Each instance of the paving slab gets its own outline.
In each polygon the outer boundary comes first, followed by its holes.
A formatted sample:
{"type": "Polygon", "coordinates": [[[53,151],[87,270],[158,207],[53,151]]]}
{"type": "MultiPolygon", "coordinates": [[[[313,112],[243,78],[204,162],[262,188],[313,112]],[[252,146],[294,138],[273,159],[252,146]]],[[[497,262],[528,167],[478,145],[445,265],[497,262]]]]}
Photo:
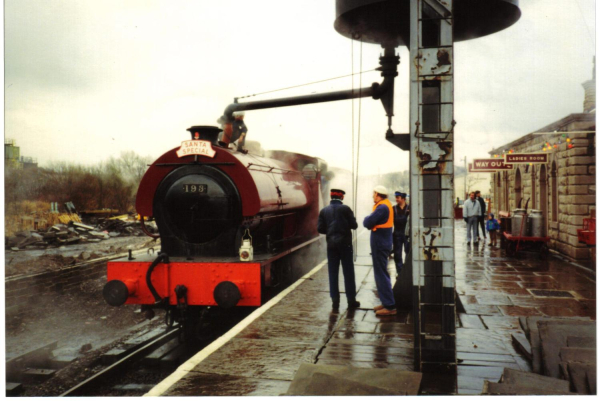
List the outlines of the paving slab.
{"type": "Polygon", "coordinates": [[[302,364],[289,388],[287,395],[417,395],[419,390],[422,377],[421,373],[390,369],[373,369],[324,365],[302,364]]]}
{"type": "Polygon", "coordinates": [[[487,381],[483,390],[483,394],[492,395],[576,395],[568,391],[562,392],[526,385],[518,385],[502,383],[496,383],[489,381],[487,381]]]}
{"type": "Polygon", "coordinates": [[[588,372],[596,371],[596,364],[589,364],[577,362],[570,362],[567,364],[568,368],[569,379],[577,393],[586,395],[589,394],[593,394],[590,389],[588,385],[588,372]]]}
{"type": "Polygon", "coordinates": [[[596,348],[582,348],[566,347],[561,348],[559,353],[561,361],[567,363],[574,362],[578,362],[592,364],[596,364],[596,348]]]}
{"type": "Polygon", "coordinates": [[[520,370],[505,369],[503,373],[501,382],[507,384],[519,386],[529,386],[556,392],[559,393],[569,392],[569,382],[566,380],[557,379],[533,373],[518,371],[520,370]]]}
{"type": "Polygon", "coordinates": [[[595,395],[597,395],[597,380],[596,382],[597,376],[597,370],[595,369],[591,369],[586,371],[586,377],[588,385],[588,387],[590,390],[590,394],[595,395]]]}
{"type": "Polygon", "coordinates": [[[481,319],[479,315],[459,314],[459,318],[461,323],[462,328],[484,329],[486,329],[486,327],[481,319]]]}
{"type": "Polygon", "coordinates": [[[457,328],[457,351],[462,352],[472,352],[492,354],[511,354],[507,350],[503,336],[497,333],[492,332],[489,330],[481,330],[473,329],[457,328]]]}
{"type": "Polygon", "coordinates": [[[519,350],[521,354],[531,361],[533,358],[531,345],[527,339],[524,333],[515,332],[511,334],[512,342],[515,347],[519,350]]]}
{"type": "Polygon", "coordinates": [[[582,348],[596,348],[597,346],[595,337],[570,336],[567,336],[567,346],[569,347],[582,348]]]}
{"type": "Polygon", "coordinates": [[[549,321],[539,320],[537,324],[539,331],[543,361],[543,373],[551,377],[559,378],[559,372],[560,354],[561,348],[566,346],[568,336],[582,335],[595,337],[596,327],[595,322],[589,322],[574,320],[569,320],[549,321]]]}
{"type": "Polygon", "coordinates": [[[503,316],[482,316],[481,318],[486,327],[490,329],[495,331],[500,330],[507,330],[516,331],[520,329],[519,321],[517,317],[503,316]]]}

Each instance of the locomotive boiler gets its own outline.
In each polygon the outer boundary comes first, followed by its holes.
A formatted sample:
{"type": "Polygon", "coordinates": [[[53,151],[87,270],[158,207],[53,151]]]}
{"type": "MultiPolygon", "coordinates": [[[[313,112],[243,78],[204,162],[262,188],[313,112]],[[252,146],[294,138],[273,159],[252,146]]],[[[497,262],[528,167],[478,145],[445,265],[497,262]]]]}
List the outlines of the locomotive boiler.
{"type": "Polygon", "coordinates": [[[219,127],[196,126],[188,128],[193,138],[162,155],[149,167],[140,184],[136,199],[136,209],[143,222],[154,217],[159,233],[161,248],[159,254],[124,258],[109,262],[107,268],[107,283],[103,291],[104,298],[110,305],[139,304],[146,310],[159,307],[167,310],[171,322],[197,316],[202,309],[209,307],[260,306],[273,288],[302,276],[305,272],[299,265],[290,263],[289,255],[305,251],[309,245],[318,245],[319,235],[316,230],[316,221],[322,205],[320,187],[321,174],[327,165],[317,158],[285,151],[271,151],[263,155],[233,151],[218,144],[219,127]]]}

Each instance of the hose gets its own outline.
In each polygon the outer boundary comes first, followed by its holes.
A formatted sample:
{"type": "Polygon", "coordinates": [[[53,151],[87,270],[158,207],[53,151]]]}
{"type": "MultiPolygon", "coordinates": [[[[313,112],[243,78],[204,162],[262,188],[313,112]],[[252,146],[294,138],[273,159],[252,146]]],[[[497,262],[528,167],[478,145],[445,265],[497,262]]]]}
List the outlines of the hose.
{"type": "Polygon", "coordinates": [[[150,291],[155,299],[156,303],[163,302],[153,285],[151,281],[151,276],[154,269],[161,261],[165,261],[165,263],[168,263],[168,256],[166,253],[160,252],[158,256],[152,263],[149,267],[146,274],[146,283],[150,291]]]}

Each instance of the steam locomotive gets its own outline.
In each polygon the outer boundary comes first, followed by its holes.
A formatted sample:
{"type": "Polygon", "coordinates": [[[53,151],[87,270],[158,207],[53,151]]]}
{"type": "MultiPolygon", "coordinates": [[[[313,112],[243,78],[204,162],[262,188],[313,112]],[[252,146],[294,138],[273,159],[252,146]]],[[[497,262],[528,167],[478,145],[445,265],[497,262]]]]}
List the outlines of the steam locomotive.
{"type": "Polygon", "coordinates": [[[205,308],[216,307],[223,309],[244,306],[260,306],[277,288],[302,276],[307,263],[291,263],[290,256],[308,252],[308,247],[323,248],[315,227],[321,205],[321,175],[327,166],[321,159],[285,151],[271,151],[264,155],[236,152],[218,144],[219,127],[196,126],[188,128],[193,138],[164,154],[149,167],[140,184],[136,199],[136,209],[144,226],[145,219],[154,218],[159,232],[161,249],[157,254],[122,258],[107,263],[107,281],[102,294],[109,305],[138,304],[152,316],[154,308],[166,308],[169,322],[196,320],[205,308]]]}

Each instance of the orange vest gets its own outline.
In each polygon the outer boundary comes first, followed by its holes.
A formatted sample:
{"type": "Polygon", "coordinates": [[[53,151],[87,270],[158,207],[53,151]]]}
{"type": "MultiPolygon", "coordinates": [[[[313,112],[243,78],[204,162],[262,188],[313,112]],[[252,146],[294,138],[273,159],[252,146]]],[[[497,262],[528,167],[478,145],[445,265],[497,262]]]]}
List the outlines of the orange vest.
{"type": "Polygon", "coordinates": [[[389,200],[387,198],[377,203],[373,206],[373,213],[379,205],[386,205],[389,211],[389,215],[388,219],[385,223],[378,225],[375,226],[371,231],[375,231],[379,228],[393,228],[394,216],[393,208],[389,200]]]}

